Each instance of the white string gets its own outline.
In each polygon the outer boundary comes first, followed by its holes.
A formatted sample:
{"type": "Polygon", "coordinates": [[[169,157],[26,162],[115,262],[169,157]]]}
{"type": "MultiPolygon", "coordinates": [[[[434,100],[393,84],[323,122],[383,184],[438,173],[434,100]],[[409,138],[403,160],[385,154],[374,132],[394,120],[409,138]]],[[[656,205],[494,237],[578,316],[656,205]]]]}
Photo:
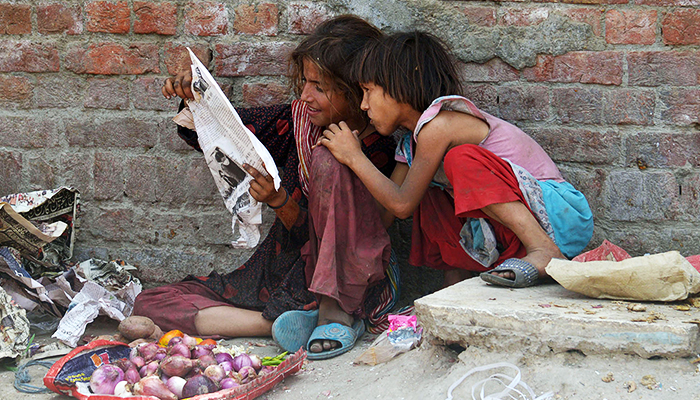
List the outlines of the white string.
{"type": "Polygon", "coordinates": [[[519,368],[511,363],[501,362],[473,368],[452,384],[448,389],[447,400],[453,400],[452,392],[458,386],[468,377],[474,373],[503,367],[512,369],[517,371],[515,378],[498,372],[489,377],[478,382],[472,386],[472,400],[497,400],[509,399],[516,400],[521,399],[530,400],[544,400],[551,399],[554,394],[550,391],[536,398],[534,392],[525,382],[521,381],[521,373],[519,368]],[[485,389],[486,383],[490,381],[494,381],[506,387],[502,391],[495,394],[486,394],[485,389]],[[526,394],[517,389],[516,386],[522,386],[527,393],[526,394]],[[479,389],[479,399],[474,394],[479,389]],[[508,381],[508,385],[499,377],[508,381]],[[517,397],[511,393],[516,392],[517,397]]]}

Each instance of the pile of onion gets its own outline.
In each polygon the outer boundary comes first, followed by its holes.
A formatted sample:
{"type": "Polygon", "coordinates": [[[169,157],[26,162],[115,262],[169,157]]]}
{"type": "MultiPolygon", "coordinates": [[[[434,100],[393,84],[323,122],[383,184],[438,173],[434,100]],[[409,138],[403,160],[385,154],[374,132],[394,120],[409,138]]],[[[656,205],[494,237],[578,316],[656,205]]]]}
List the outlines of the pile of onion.
{"type": "Polygon", "coordinates": [[[259,357],[242,353],[234,357],[224,352],[213,354],[217,344],[197,344],[197,339],[186,335],[170,337],[165,348],[155,343],[142,343],[133,348],[128,359],[122,359],[112,364],[103,364],[94,371],[91,377],[90,386],[92,393],[122,396],[154,396],[161,400],[178,400],[234,387],[248,383],[270,371],[269,367],[263,368],[259,357]]]}

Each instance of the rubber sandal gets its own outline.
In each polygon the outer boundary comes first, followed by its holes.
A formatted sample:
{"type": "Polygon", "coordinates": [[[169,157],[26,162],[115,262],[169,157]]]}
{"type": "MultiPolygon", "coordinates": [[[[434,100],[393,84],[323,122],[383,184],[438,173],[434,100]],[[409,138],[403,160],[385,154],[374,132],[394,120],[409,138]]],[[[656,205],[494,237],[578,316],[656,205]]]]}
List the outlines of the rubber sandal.
{"type": "Polygon", "coordinates": [[[356,320],[351,328],[338,323],[332,323],[316,327],[313,331],[307,342],[307,351],[312,341],[317,340],[332,340],[340,343],[341,347],[317,353],[307,352],[307,359],[312,360],[320,360],[332,358],[347,352],[353,348],[358,338],[364,334],[365,330],[365,325],[363,320],[356,320]]]}
{"type": "Polygon", "coordinates": [[[298,310],[292,310],[282,314],[273,322],[272,329],[272,336],[278,346],[287,351],[293,353],[305,346],[309,338],[316,327],[318,320],[319,310],[313,310],[306,311],[298,310]]]}
{"type": "Polygon", "coordinates": [[[539,273],[534,265],[526,261],[516,258],[511,258],[506,260],[494,269],[480,274],[481,279],[491,284],[508,287],[519,288],[532,286],[537,284],[539,280],[539,273]],[[508,279],[492,274],[492,272],[505,272],[507,271],[513,272],[515,275],[515,279],[508,279]]]}

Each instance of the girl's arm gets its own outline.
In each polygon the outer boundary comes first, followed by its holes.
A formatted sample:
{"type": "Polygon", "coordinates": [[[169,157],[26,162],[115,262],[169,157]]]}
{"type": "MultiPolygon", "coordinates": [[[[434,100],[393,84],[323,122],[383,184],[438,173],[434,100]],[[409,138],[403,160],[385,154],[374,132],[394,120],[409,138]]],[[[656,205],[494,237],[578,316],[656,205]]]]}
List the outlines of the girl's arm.
{"type": "Polygon", "coordinates": [[[410,217],[422,198],[438,168],[448,147],[449,142],[447,137],[434,134],[431,130],[424,128],[419,138],[413,163],[410,168],[401,168],[394,178],[404,181],[399,185],[382,174],[362,152],[356,134],[350,130],[345,122],[341,122],[339,126],[332,124],[324,133],[324,137],[318,142],[329,148],[337,160],[351,168],[362,181],[378,202],[389,212],[398,218],[403,219],[410,217]],[[399,173],[406,179],[400,179],[399,173]]]}

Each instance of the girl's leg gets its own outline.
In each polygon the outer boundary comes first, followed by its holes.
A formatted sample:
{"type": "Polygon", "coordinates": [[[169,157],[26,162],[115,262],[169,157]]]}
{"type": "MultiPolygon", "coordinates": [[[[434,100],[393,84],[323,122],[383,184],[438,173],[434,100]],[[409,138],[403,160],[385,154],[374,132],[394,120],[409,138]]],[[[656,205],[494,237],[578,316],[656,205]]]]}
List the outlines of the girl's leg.
{"type": "MultiPolygon", "coordinates": [[[[343,310],[335,299],[327,296],[321,296],[319,307],[319,317],[318,326],[325,325],[331,323],[339,323],[348,326],[352,326],[354,320],[353,316],[347,313],[343,310]]],[[[339,343],[335,341],[326,340],[322,341],[313,341],[308,351],[316,353],[333,349],[339,346],[339,343]]]]}
{"type": "Polygon", "coordinates": [[[228,337],[261,336],[271,336],[271,327],[273,322],[262,317],[262,312],[238,308],[230,305],[224,306],[215,306],[199,310],[194,319],[194,324],[199,335],[206,336],[211,336],[216,335],[228,337]]]}
{"type": "MultiPolygon", "coordinates": [[[[565,258],[562,254],[557,246],[545,232],[530,211],[529,208],[519,201],[514,202],[491,204],[481,209],[487,216],[503,225],[514,233],[526,249],[527,253],[522,259],[531,263],[537,268],[540,278],[546,277],[545,267],[552,258],[565,258]]],[[[514,279],[515,277],[512,271],[498,273],[499,276],[509,279],[514,279]]]]}

